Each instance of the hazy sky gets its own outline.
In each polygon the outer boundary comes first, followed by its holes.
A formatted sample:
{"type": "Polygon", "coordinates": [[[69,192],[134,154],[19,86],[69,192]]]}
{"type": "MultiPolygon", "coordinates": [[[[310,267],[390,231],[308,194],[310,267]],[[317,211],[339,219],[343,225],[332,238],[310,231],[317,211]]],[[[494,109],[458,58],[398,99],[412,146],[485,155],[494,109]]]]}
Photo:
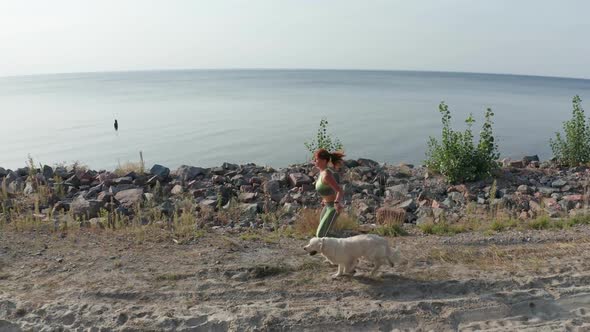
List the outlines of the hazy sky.
{"type": "Polygon", "coordinates": [[[164,1],[136,0],[0,0],[0,76],[41,73],[194,68],[334,68],[423,70],[509,73],[590,78],[590,1],[584,0],[398,0],[168,0],[164,1]]]}

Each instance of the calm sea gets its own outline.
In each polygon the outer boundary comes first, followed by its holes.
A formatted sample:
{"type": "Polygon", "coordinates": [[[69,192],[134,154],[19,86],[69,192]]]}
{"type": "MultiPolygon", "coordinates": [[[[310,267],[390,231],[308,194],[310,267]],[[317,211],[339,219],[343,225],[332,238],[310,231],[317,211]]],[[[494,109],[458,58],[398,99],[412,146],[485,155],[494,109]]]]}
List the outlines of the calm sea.
{"type": "Polygon", "coordinates": [[[588,106],[590,99],[590,80],[523,76],[457,73],[387,71],[303,70],[185,70],[44,75],[0,78],[0,166],[7,168],[23,167],[29,154],[37,163],[50,164],[79,161],[95,169],[113,169],[120,163],[138,161],[141,150],[148,167],[156,162],[173,168],[182,164],[207,167],[219,165],[224,162],[241,163],[251,162],[278,167],[305,161],[309,155],[303,142],[314,138],[322,116],[329,120],[329,132],[342,141],[349,158],[363,157],[390,163],[408,162],[418,164],[423,162],[429,136],[439,137],[441,128],[438,103],[445,100],[452,112],[454,127],[462,130],[467,114],[473,113],[476,120],[474,131],[477,137],[486,107],[491,107],[495,113],[494,128],[502,156],[515,158],[536,153],[543,159],[552,157],[548,141],[571,115],[571,98],[578,93],[588,106]],[[113,129],[114,118],[119,121],[119,131],[113,129]]]}

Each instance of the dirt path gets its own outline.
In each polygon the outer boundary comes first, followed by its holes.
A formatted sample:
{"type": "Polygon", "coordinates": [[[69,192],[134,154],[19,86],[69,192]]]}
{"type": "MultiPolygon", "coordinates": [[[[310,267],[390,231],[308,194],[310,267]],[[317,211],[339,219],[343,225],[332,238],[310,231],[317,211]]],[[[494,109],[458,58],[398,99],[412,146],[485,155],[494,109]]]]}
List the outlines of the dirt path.
{"type": "Polygon", "coordinates": [[[327,277],[336,270],[317,256],[307,256],[302,248],[306,241],[286,238],[271,240],[262,235],[256,240],[245,240],[236,235],[209,233],[192,244],[152,243],[137,244],[125,237],[108,233],[78,232],[70,234],[6,233],[0,235],[0,331],[52,331],[60,328],[75,331],[215,331],[294,330],[385,331],[408,330],[515,331],[590,330],[590,233],[588,226],[563,231],[512,232],[494,236],[464,234],[453,237],[411,236],[390,239],[391,243],[399,246],[407,263],[394,268],[382,268],[383,277],[368,278],[369,265],[361,263],[357,276],[333,280],[327,277]]]}

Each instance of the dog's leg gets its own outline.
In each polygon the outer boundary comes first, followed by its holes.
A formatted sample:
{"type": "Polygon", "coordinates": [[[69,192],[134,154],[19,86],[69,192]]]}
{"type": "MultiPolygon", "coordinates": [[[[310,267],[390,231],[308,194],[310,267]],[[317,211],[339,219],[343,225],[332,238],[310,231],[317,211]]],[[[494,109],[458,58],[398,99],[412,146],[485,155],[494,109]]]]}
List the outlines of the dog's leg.
{"type": "Polygon", "coordinates": [[[334,266],[338,265],[334,263],[327,258],[326,257],[324,263],[328,263],[330,266],[334,266]]]}
{"type": "Polygon", "coordinates": [[[371,272],[370,274],[372,278],[374,276],[380,267],[382,263],[380,260],[378,260],[374,262],[374,267],[371,272]]]}
{"type": "Polygon", "coordinates": [[[332,275],[332,278],[336,278],[340,277],[343,273],[344,269],[344,265],[340,264],[338,266],[338,271],[337,273],[332,275]]]}
{"type": "Polygon", "coordinates": [[[349,272],[349,274],[354,275],[356,272],[356,266],[358,265],[359,261],[358,259],[354,259],[349,266],[348,270],[349,272]]]}
{"type": "Polygon", "coordinates": [[[354,259],[346,263],[346,265],[344,265],[344,272],[343,270],[344,275],[350,275],[354,274],[355,270],[354,269],[356,265],[357,259],[354,259]]]}

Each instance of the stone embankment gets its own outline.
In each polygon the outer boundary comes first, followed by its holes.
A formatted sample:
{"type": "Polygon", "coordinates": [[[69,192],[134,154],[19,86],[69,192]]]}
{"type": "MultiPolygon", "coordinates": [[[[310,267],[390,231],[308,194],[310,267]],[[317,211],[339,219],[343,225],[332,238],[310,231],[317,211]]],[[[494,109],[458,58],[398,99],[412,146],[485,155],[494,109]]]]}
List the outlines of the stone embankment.
{"type": "MultiPolygon", "coordinates": [[[[105,211],[132,219],[140,215],[143,223],[150,222],[142,211],[149,209],[165,220],[189,211],[186,206],[187,199],[194,207],[189,212],[209,227],[263,227],[263,214],[275,213],[282,223],[294,223],[301,208],[320,208],[320,199],[312,186],[318,171],[310,164],[300,164],[280,169],[249,164],[241,165],[225,163],[219,167],[205,168],[184,165],[173,171],[164,166],[156,164],[145,173],[97,171],[80,168],[55,167],[45,166],[41,169],[22,168],[12,171],[0,167],[2,217],[8,222],[19,212],[29,209],[37,219],[58,222],[66,216],[73,217],[85,224],[103,222],[105,211]],[[230,208],[242,210],[236,220],[220,220],[214,215],[230,208]]],[[[345,193],[345,204],[350,213],[356,216],[361,224],[372,224],[378,221],[381,211],[395,210],[406,223],[457,222],[471,217],[478,212],[495,213],[500,212],[512,218],[526,220],[545,214],[551,217],[564,217],[586,212],[590,174],[589,167],[559,168],[549,162],[540,163],[537,156],[515,161],[504,160],[503,165],[491,179],[451,186],[440,176],[431,174],[425,167],[406,164],[392,165],[382,164],[368,159],[348,160],[337,175],[345,193]]]]}

